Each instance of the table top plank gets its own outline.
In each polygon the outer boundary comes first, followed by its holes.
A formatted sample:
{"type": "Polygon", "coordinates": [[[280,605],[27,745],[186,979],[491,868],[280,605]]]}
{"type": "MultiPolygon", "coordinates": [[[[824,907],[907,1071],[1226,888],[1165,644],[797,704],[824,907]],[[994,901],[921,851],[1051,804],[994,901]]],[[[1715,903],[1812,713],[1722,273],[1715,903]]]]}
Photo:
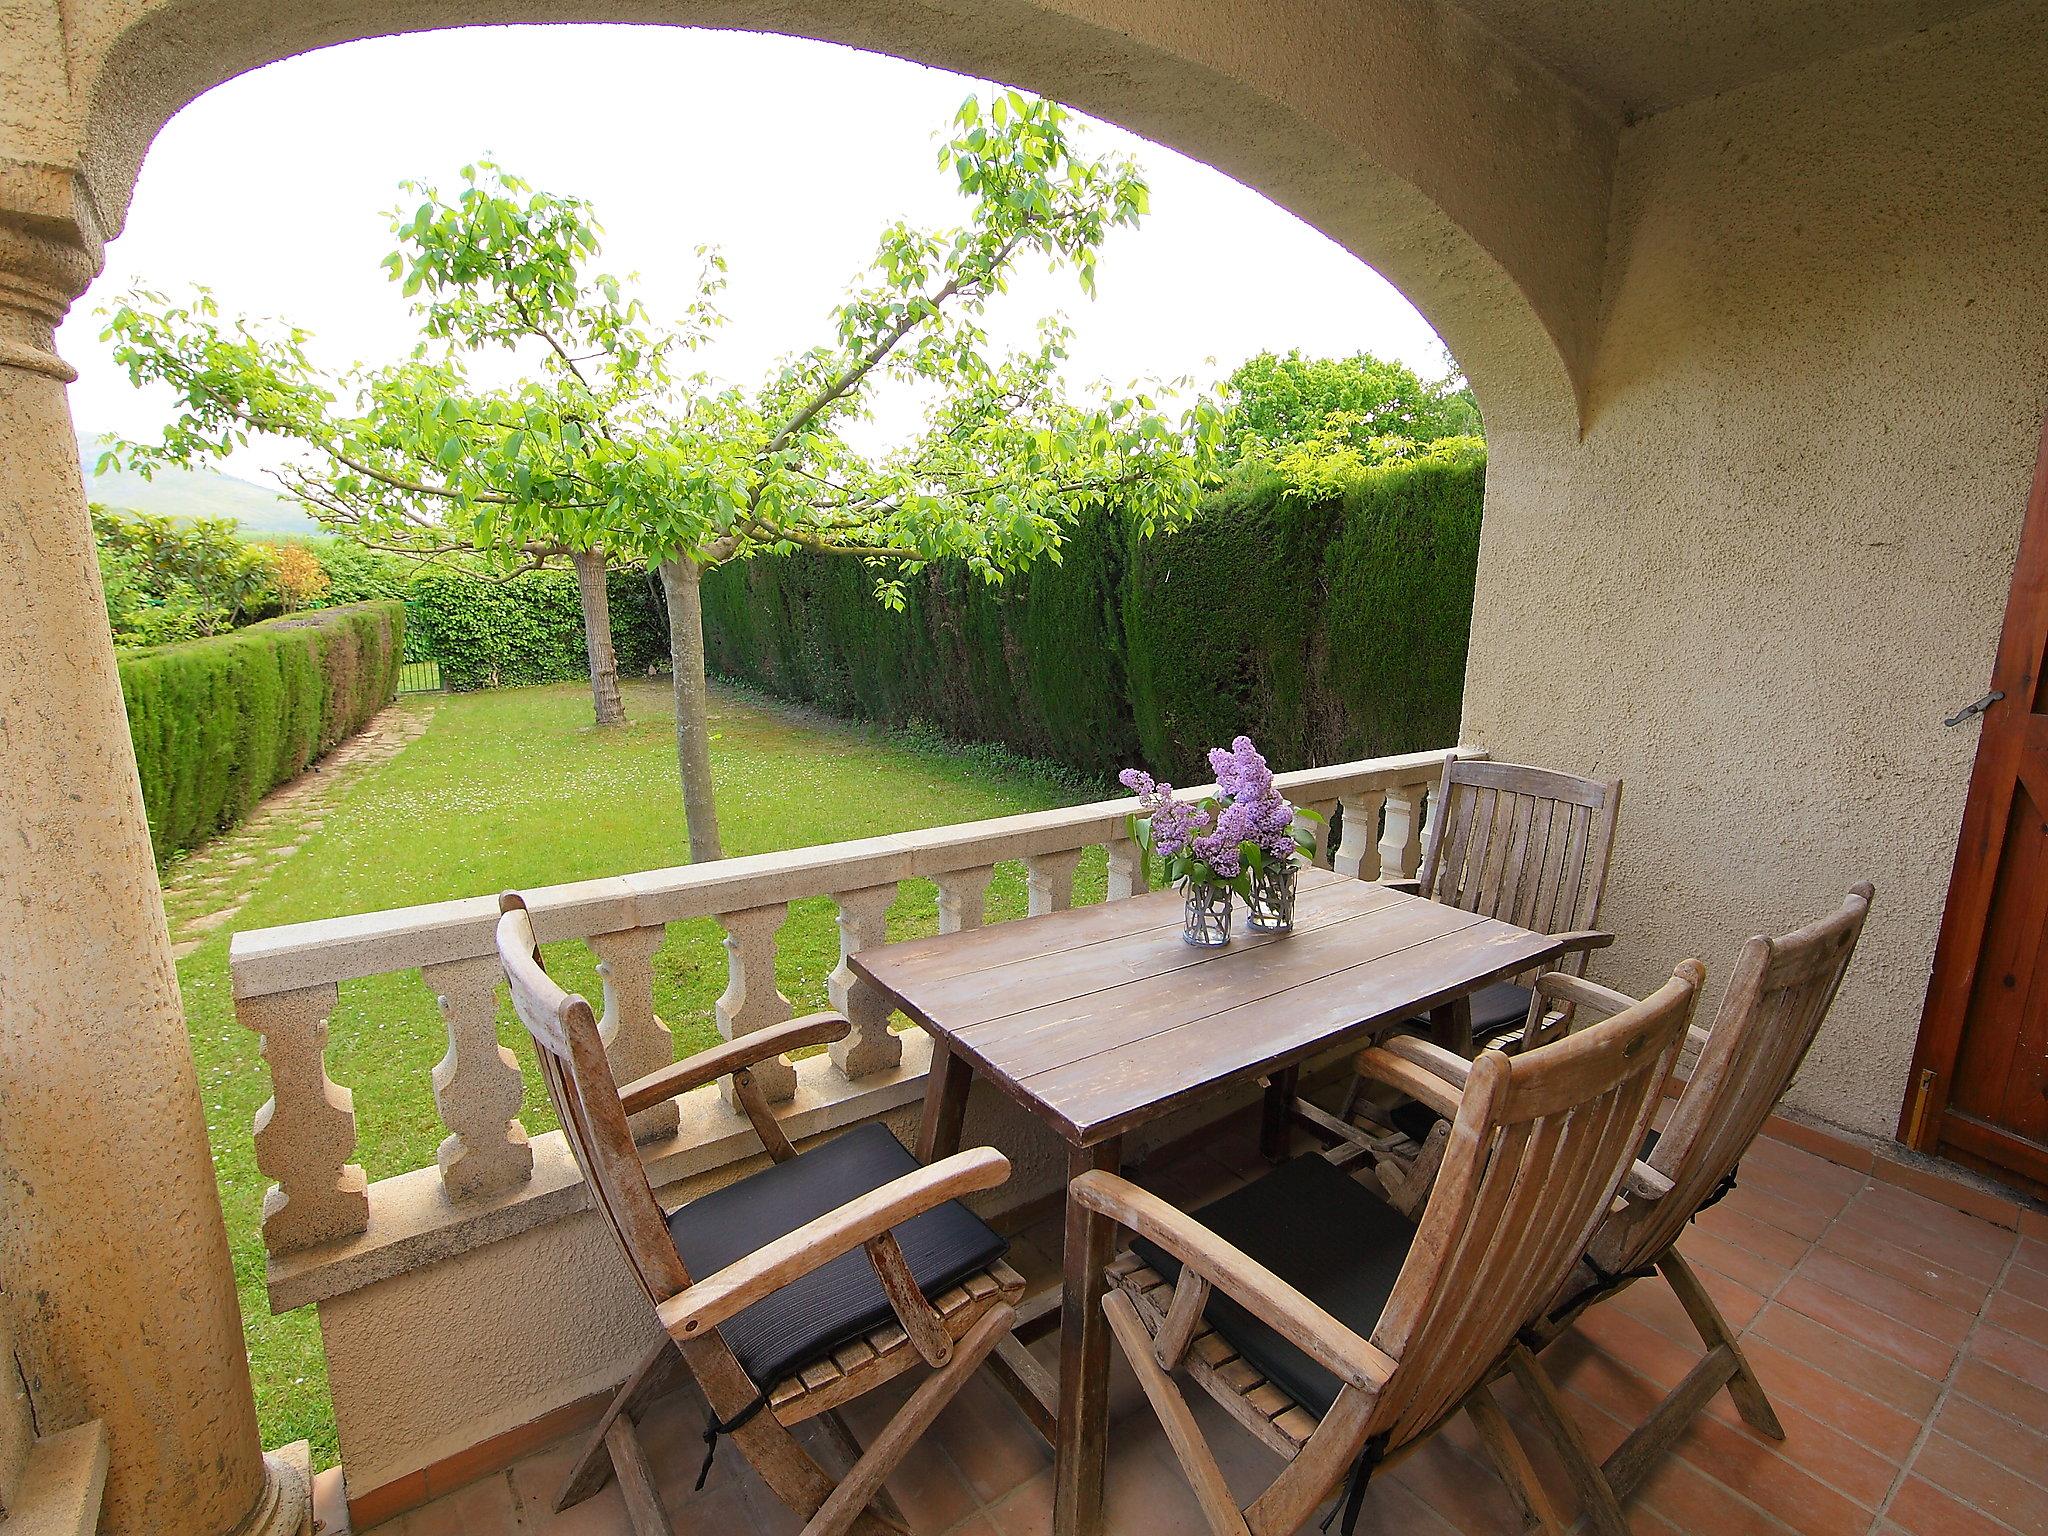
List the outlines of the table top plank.
{"type": "Polygon", "coordinates": [[[1346,1044],[1557,955],[1558,944],[1546,936],[1369,882],[1306,869],[1300,879],[1296,932],[1285,936],[1240,936],[1218,950],[1193,949],[1180,941],[1182,895],[1170,890],[944,936],[870,948],[851,957],[851,967],[995,1085],[1080,1147],[1107,1139],[1225,1084],[1346,1044]]]}
{"type": "Polygon", "coordinates": [[[1045,1007],[1030,1009],[951,1032],[951,1038],[985,1058],[1003,1074],[1020,1083],[1047,1068],[1089,1057],[1226,1009],[1282,997],[1307,983],[1374,963],[1433,938],[1489,921],[1474,914],[1456,913],[1449,923],[1442,916],[1454,909],[1423,909],[1356,914],[1334,925],[1243,951],[1229,960],[1194,972],[1140,979],[1045,1007]]]}
{"type": "Polygon", "coordinates": [[[1246,930],[1235,935],[1229,945],[1214,949],[1195,948],[1181,941],[1182,917],[1178,906],[1158,925],[1126,932],[1117,939],[1061,949],[1036,948],[1016,958],[975,970],[916,983],[915,999],[926,1020],[937,1027],[963,1032],[990,1020],[1207,965],[1231,964],[1244,955],[1303,940],[1307,935],[1385,906],[1399,897],[1383,887],[1317,872],[1324,878],[1298,893],[1295,931],[1290,935],[1263,935],[1246,930]]]}
{"type": "Polygon", "coordinates": [[[1439,934],[1415,945],[1303,983],[1276,995],[1245,1001],[1097,1053],[1047,1067],[1022,1079],[1019,1088],[1053,1115],[1063,1136],[1082,1146],[1115,1135],[1219,1087],[1375,1034],[1556,954],[1556,946],[1529,932],[1489,918],[1469,927],[1439,934]]]}

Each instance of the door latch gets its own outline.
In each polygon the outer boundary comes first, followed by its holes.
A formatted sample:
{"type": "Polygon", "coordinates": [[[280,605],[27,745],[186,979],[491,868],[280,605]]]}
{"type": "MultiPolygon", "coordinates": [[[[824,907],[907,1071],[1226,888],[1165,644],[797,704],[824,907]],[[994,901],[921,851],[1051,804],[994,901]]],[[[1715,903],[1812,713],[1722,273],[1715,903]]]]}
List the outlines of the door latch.
{"type": "Polygon", "coordinates": [[[2005,698],[2005,694],[2001,691],[1986,692],[1983,697],[1965,706],[1955,714],[1944,719],[1944,725],[1951,727],[1957,726],[1974,716],[1982,715],[1995,703],[2005,698]]]}

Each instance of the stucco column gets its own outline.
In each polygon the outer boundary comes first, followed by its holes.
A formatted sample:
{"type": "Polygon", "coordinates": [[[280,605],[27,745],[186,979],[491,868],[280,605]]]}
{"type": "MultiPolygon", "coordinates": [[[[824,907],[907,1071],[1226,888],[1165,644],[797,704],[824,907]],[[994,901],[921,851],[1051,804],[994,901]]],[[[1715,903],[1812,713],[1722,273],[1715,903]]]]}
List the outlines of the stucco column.
{"type": "Polygon", "coordinates": [[[58,169],[0,161],[0,649],[0,1280],[17,1328],[16,1347],[41,1433],[97,1418],[107,1426],[112,1458],[101,1531],[169,1536],[234,1536],[301,1529],[307,1500],[301,1466],[261,1452],[226,1236],[102,597],[65,386],[74,374],[53,352],[52,329],[101,264],[97,227],[74,176],[58,169]]]}

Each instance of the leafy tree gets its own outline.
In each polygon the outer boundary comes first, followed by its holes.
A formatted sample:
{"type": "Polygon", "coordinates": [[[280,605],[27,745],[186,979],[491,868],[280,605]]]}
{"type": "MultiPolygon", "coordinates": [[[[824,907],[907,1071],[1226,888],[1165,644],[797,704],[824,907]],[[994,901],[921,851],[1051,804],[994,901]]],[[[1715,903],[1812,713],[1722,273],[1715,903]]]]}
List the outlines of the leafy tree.
{"type": "Polygon", "coordinates": [[[132,294],[110,313],[108,333],[135,381],[169,382],[183,407],[159,446],[125,450],[139,467],[226,452],[259,431],[311,444],[322,457],[290,482],[324,520],[403,550],[472,546],[508,569],[569,554],[584,581],[594,689],[599,686],[603,558],[642,560],[658,570],[668,599],[680,769],[694,860],[721,854],[711,786],[699,583],[708,568],[805,549],[866,562],[880,602],[900,607],[903,577],[931,559],[956,558],[993,583],[1059,551],[1065,532],[1085,510],[1115,502],[1145,527],[1179,520],[1212,467],[1221,418],[1205,401],[1172,418],[1149,392],[1068,394],[1059,375],[1070,332],[1049,318],[1028,351],[994,352],[980,321],[1023,259],[1070,269],[1090,294],[1103,238],[1144,216],[1148,190],[1129,160],[1084,155],[1058,105],[1006,91],[962,106],[938,158],[970,206],[959,228],[931,231],[891,224],[818,345],[783,360],[756,389],[721,383],[683,365],[718,323],[723,261],[702,250],[694,300],[678,322],[658,328],[624,281],[585,270],[598,251],[598,226],[586,202],[537,191],[489,162],[467,167],[453,196],[412,184],[418,210],[393,220],[400,247],[386,263],[415,301],[425,338],[420,352],[399,365],[328,380],[307,359],[303,332],[221,320],[209,295],[179,307],[154,294],[132,294]],[[887,383],[914,389],[927,404],[921,430],[906,445],[864,454],[845,435],[887,383]],[[534,371],[518,384],[486,389],[472,379],[471,359],[495,349],[534,358],[534,371]]]}
{"type": "Polygon", "coordinates": [[[217,634],[275,613],[281,600],[276,569],[266,550],[242,542],[233,523],[225,520],[186,520],[117,511],[96,505],[90,510],[110,624],[117,644],[156,644],[217,634]]]}
{"type": "Polygon", "coordinates": [[[282,609],[288,612],[319,605],[331,588],[331,579],[316,555],[303,545],[290,544],[270,547],[268,553],[282,609]]]}
{"type": "Polygon", "coordinates": [[[1225,382],[1224,453],[1229,460],[1272,463],[1292,449],[1350,456],[1365,464],[1413,456],[1416,445],[1446,438],[1480,436],[1478,408],[1464,379],[1454,372],[1438,383],[1426,382],[1405,365],[1363,353],[1347,358],[1306,358],[1297,350],[1284,356],[1263,352],[1240,365],[1225,382]]]}

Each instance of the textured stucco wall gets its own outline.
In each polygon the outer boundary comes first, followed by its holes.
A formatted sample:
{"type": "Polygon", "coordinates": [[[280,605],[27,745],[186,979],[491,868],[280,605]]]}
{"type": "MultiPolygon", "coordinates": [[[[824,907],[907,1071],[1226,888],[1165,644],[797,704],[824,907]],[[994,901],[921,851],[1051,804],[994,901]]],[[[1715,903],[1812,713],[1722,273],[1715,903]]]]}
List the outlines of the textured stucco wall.
{"type": "Polygon", "coordinates": [[[1503,756],[1625,777],[1620,833],[1604,923],[1623,936],[1599,972],[1640,988],[1689,952],[1704,957],[1717,984],[1747,933],[1780,930],[1830,909],[1854,879],[1873,878],[1878,894],[1857,964],[1791,1102],[1847,1128],[1889,1135],[1896,1124],[1977,732],[1940,720],[1985,689],[2048,386],[2048,6],[2031,0],[1657,116],[1623,134],[1609,256],[1608,321],[1594,367],[1583,443],[1518,437],[1495,445],[1482,543],[1463,737],[1503,756]]]}

